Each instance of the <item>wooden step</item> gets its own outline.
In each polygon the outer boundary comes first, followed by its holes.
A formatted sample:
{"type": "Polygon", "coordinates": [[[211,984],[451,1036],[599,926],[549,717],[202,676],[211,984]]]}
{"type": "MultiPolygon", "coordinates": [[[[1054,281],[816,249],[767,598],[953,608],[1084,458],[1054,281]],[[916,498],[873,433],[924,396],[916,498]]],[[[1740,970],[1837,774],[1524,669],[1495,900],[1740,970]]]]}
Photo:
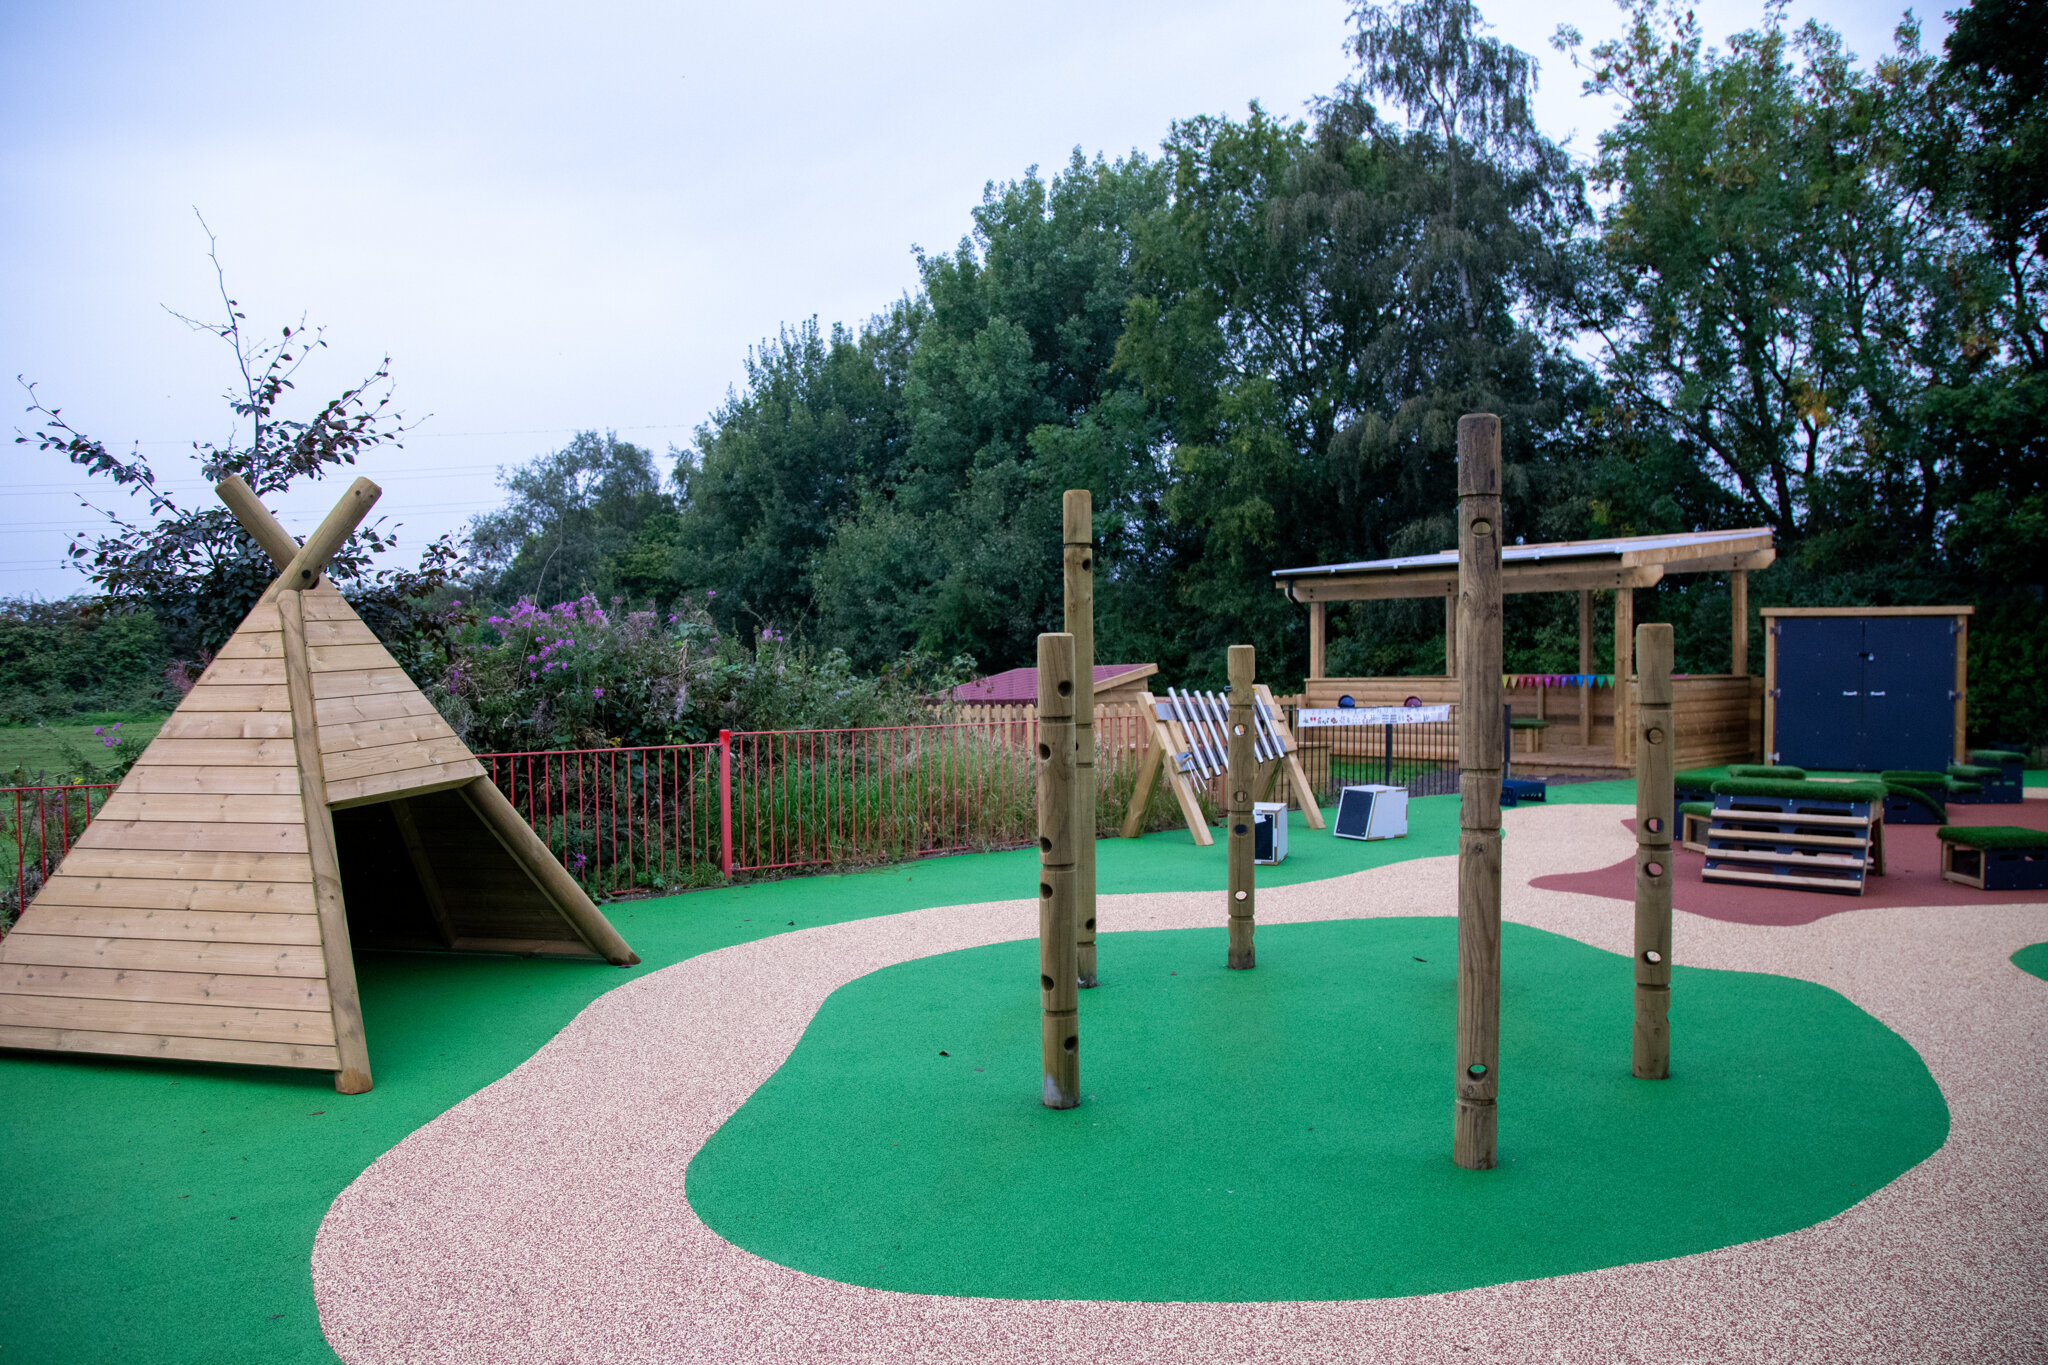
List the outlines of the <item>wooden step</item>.
{"type": "Polygon", "coordinates": [[[1801,876],[1792,874],[1764,873],[1730,869],[1717,869],[1710,867],[1702,874],[1705,881],[1722,881],[1816,889],[1861,894],[1864,888],[1861,880],[1801,876]]]}
{"type": "Polygon", "coordinates": [[[1763,823],[1793,823],[1850,825],[1868,827],[1872,822],[1871,817],[1864,815],[1821,813],[1797,813],[1778,810],[1764,810],[1749,808],[1732,807],[1715,809],[1715,819],[1733,819],[1763,823]]]}
{"type": "Polygon", "coordinates": [[[1706,853],[1709,860],[1726,860],[1855,870],[1860,873],[1866,866],[1864,859],[1830,854],[1785,853],[1777,850],[1743,850],[1710,846],[1706,853]]]}
{"type": "Polygon", "coordinates": [[[1871,839],[1842,836],[1802,834],[1727,828],[1717,820],[1710,826],[1709,838],[1723,838],[1741,841],[1807,845],[1827,848],[1862,849],[1870,847],[1871,839]]]}

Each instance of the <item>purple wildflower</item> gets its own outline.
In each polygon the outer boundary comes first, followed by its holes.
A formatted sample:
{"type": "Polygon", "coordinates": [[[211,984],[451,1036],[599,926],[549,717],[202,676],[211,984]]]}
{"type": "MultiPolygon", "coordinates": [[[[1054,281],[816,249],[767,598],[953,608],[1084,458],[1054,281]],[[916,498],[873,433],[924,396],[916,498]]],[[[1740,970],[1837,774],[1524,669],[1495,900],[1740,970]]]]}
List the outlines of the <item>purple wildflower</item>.
{"type": "Polygon", "coordinates": [[[593,691],[593,697],[600,699],[604,696],[604,690],[601,688],[595,688],[593,691]]]}

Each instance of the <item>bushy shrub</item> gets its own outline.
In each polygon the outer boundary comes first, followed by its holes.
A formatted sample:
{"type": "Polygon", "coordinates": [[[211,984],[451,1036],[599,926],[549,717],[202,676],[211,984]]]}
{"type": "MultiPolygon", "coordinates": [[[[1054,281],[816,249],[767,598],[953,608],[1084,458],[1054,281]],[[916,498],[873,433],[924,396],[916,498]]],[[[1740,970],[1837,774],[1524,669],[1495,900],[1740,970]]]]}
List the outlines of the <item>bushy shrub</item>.
{"type": "Polygon", "coordinates": [[[543,607],[523,599],[506,614],[468,623],[456,633],[449,670],[436,701],[458,733],[477,752],[691,743],[715,739],[721,729],[793,729],[898,725],[931,719],[928,698],[964,676],[964,660],[941,667],[930,659],[910,655],[879,675],[858,676],[843,651],[817,651],[767,627],[751,642],[720,633],[704,603],[686,597],[666,616],[588,597],[543,607]]]}

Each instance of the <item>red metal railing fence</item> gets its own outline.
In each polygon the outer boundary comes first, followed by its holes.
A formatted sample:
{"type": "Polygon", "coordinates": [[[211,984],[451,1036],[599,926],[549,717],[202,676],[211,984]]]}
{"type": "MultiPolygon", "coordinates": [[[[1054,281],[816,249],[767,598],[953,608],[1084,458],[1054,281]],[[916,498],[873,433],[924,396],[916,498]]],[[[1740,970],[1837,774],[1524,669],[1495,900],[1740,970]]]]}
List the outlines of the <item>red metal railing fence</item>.
{"type": "MultiPolygon", "coordinates": [[[[596,895],[707,884],[737,873],[886,862],[931,854],[1026,845],[1035,838],[1036,718],[1023,708],[1013,717],[885,728],[722,733],[717,743],[478,755],[488,774],[573,874],[596,895]]],[[[29,901],[113,787],[97,785],[0,789],[0,816],[11,797],[15,856],[10,916],[29,901]]],[[[1132,708],[1102,708],[1096,717],[1098,808],[1104,829],[1121,821],[1148,734],[1145,719],[1132,708]]]]}

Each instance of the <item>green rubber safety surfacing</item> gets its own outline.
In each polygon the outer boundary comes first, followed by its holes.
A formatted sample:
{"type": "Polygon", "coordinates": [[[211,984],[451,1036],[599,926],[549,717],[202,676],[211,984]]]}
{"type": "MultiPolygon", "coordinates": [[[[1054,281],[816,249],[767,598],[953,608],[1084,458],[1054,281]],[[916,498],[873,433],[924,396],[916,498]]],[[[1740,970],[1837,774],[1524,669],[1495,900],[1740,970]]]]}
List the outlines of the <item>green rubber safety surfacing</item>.
{"type": "Polygon", "coordinates": [[[1081,997],[1083,1106],[1059,1113],[1040,1106],[1035,940],[914,959],[848,983],[828,998],[789,1059],[706,1144],[687,1172],[686,1197],[712,1230],[761,1257],[824,1278],[899,1291],[1012,1298],[1221,1301],[1369,1298],[1445,1291],[1695,1253],[1805,1227],[1849,1207],[1938,1149],[1948,1133],[1947,1107],[1922,1061],[1903,1039],[1837,993],[1806,981],[1678,966],[1673,985],[1674,1076],[1659,1083],[1630,1078],[1631,974],[1627,959],[1530,927],[1505,924],[1499,1169],[1467,1173],[1450,1163],[1455,920],[1402,917],[1262,927],[1256,971],[1226,972],[1222,929],[1104,935],[1104,985],[1081,997]]]}

